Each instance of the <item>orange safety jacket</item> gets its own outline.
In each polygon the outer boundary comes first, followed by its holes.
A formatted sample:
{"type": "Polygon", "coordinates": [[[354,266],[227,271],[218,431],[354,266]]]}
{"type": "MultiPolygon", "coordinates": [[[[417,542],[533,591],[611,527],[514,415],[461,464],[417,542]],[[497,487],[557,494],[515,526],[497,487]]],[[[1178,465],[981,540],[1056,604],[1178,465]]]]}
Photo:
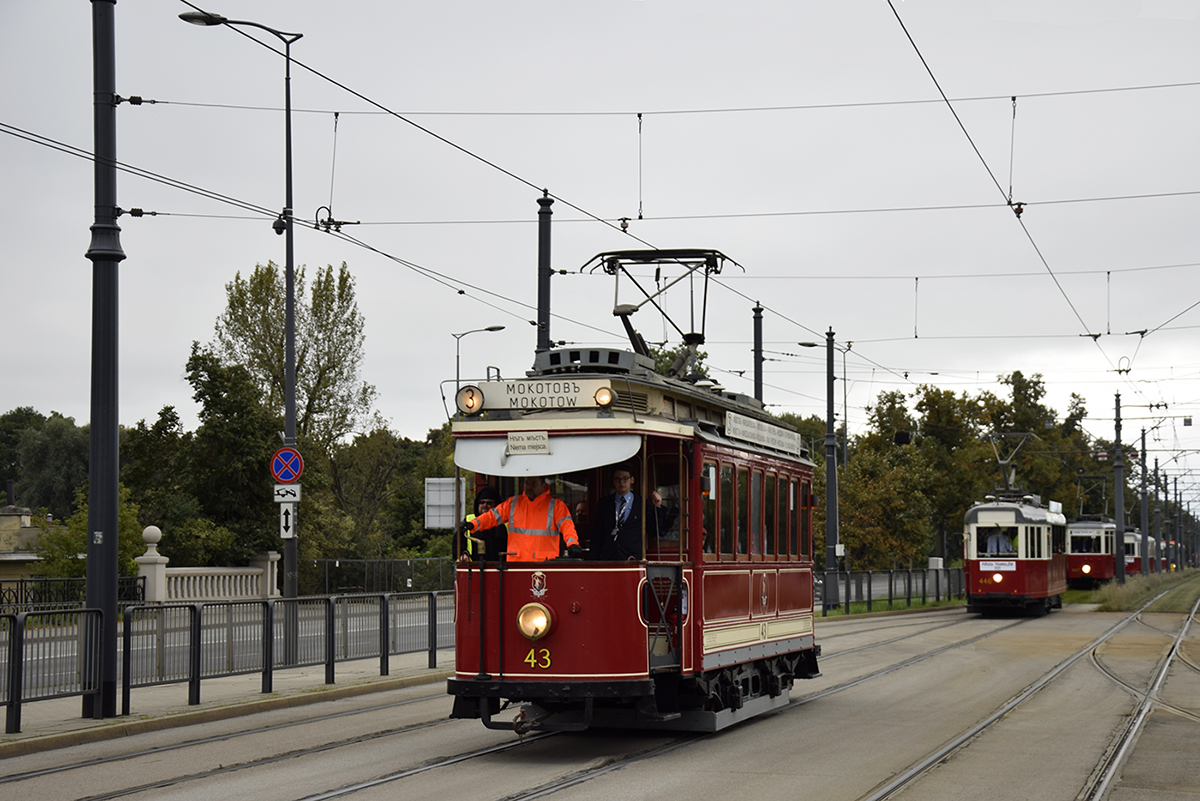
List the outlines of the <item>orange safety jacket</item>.
{"type": "Polygon", "coordinates": [[[524,493],[509,498],[493,509],[476,517],[473,522],[473,531],[481,531],[504,523],[508,526],[507,551],[513,554],[510,559],[514,561],[541,561],[560,557],[560,538],[566,546],[579,544],[573,520],[566,504],[552,497],[548,489],[531,501],[524,493]]]}

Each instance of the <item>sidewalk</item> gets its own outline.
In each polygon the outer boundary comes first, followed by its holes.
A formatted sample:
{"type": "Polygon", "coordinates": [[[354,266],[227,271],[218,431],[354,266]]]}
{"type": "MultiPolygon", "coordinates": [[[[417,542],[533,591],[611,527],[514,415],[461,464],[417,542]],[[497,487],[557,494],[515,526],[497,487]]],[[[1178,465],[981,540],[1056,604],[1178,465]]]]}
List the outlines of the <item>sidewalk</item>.
{"type": "MultiPolygon", "coordinates": [[[[199,705],[188,706],[188,684],[182,683],[131,689],[130,715],[98,720],[82,717],[82,698],[78,696],[29,702],[22,705],[20,734],[0,734],[0,759],[112,738],[253,714],[267,710],[303,705],[420,684],[431,684],[431,691],[445,690],[445,680],[453,674],[454,650],[438,651],[436,668],[430,669],[428,651],[389,657],[389,676],[381,676],[379,658],[335,663],[335,684],[325,684],[325,665],[275,670],[272,681],[273,693],[263,694],[261,673],[206,679],[201,682],[199,705]]],[[[121,687],[117,687],[117,710],[121,708],[121,687]]],[[[5,709],[0,705],[0,721],[5,709]]]]}

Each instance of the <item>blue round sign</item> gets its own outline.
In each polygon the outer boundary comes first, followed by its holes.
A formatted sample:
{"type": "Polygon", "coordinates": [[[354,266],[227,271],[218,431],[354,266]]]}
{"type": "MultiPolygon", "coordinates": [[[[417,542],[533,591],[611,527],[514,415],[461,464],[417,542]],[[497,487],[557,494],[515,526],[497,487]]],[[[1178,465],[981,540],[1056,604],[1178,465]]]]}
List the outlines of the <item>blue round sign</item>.
{"type": "Polygon", "coordinates": [[[299,479],[303,471],[303,460],[297,449],[290,447],[283,447],[274,453],[271,463],[271,472],[274,479],[281,484],[293,483],[299,479]]]}

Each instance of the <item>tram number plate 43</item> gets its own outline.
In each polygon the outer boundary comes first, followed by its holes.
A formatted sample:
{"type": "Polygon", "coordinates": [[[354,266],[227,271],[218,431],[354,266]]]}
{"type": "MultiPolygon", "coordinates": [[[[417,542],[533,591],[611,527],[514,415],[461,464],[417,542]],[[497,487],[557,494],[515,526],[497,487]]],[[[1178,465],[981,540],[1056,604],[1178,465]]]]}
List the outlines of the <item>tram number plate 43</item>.
{"type": "Polygon", "coordinates": [[[532,648],[523,661],[536,669],[549,669],[552,663],[550,649],[542,649],[532,648]]]}

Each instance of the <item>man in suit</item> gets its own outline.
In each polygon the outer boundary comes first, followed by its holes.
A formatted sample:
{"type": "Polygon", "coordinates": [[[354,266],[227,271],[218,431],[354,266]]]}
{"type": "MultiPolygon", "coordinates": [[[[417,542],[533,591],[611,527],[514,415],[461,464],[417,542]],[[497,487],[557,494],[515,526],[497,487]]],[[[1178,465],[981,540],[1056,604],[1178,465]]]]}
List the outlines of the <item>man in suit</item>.
{"type": "MultiPolygon", "coordinates": [[[[600,499],[595,513],[590,542],[590,558],[599,561],[634,561],[642,559],[642,530],[643,498],[633,492],[634,478],[632,471],[624,466],[618,466],[612,473],[613,493],[600,499]]],[[[657,538],[659,529],[659,508],[662,502],[660,494],[656,491],[651,493],[646,524],[646,538],[657,538]]]]}

